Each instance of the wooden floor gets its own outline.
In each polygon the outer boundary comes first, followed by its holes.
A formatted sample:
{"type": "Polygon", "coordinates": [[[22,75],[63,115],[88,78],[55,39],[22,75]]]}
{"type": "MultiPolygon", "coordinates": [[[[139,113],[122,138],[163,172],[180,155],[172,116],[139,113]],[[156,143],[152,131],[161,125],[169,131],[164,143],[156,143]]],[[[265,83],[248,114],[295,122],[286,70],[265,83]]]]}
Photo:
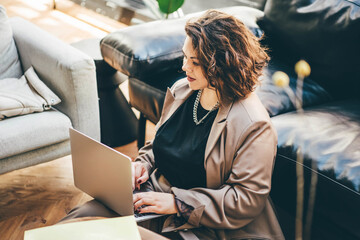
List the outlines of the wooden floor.
{"type": "MultiPolygon", "coordinates": [[[[24,231],[30,229],[47,226],[57,223],[73,207],[90,199],[91,198],[74,187],[73,182],[71,156],[67,156],[56,160],[38,165],[0,175],[0,240],[12,240],[23,239],[24,231]]],[[[123,24],[94,13],[64,0],[57,0],[58,10],[52,10],[52,0],[1,0],[0,4],[4,6],[7,10],[9,17],[20,16],[34,23],[38,26],[68,43],[74,42],[86,38],[97,37],[101,38],[109,32],[124,26],[123,24]]],[[[116,148],[118,150],[134,158],[137,156],[137,152],[136,141],[127,145],[116,148]]],[[[148,122],[146,139],[151,139],[154,135],[154,125],[148,122]]]]}
{"type": "Polygon", "coordinates": [[[102,38],[108,33],[127,26],[119,22],[81,7],[68,0],[56,0],[57,9],[53,10],[53,0],[1,0],[0,4],[6,8],[8,17],[19,16],[33,22],[41,28],[68,43],[76,42],[77,41],[88,38],[102,38]]]}

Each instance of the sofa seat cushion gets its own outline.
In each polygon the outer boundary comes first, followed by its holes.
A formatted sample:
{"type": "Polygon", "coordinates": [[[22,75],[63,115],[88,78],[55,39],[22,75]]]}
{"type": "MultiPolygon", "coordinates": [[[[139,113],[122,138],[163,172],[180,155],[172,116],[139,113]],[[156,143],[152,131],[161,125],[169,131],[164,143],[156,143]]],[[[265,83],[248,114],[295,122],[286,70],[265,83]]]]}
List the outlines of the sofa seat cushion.
{"type": "Polygon", "coordinates": [[[360,153],[359,149],[360,143],[360,100],[349,100],[345,101],[330,103],[306,109],[303,114],[293,112],[280,115],[272,118],[273,123],[278,132],[278,154],[285,156],[291,160],[296,161],[296,152],[299,150],[304,157],[304,162],[305,166],[311,168],[315,171],[352,190],[360,194],[360,153]]]}
{"type": "Polygon", "coordinates": [[[29,151],[64,141],[69,139],[69,127],[71,127],[71,121],[66,115],[54,110],[44,112],[28,114],[7,119],[0,121],[0,159],[29,151]]]}
{"type": "Polygon", "coordinates": [[[286,239],[296,239],[294,228],[298,223],[296,219],[302,220],[304,234],[308,235],[311,226],[311,235],[305,239],[327,239],[331,240],[344,239],[360,239],[359,217],[360,213],[360,185],[360,113],[360,100],[346,101],[333,103],[306,109],[303,115],[292,112],[273,117],[272,120],[278,133],[278,153],[275,164],[272,180],[271,197],[277,211],[279,220],[286,239]],[[303,157],[303,161],[297,156],[297,152],[303,157]],[[301,218],[298,210],[303,209],[301,218]]]}

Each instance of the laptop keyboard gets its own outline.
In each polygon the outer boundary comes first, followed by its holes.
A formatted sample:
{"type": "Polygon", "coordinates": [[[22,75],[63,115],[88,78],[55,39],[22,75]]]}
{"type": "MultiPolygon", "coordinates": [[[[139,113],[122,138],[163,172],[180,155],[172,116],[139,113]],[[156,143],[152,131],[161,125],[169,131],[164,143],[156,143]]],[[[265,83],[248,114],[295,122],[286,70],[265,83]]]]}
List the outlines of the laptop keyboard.
{"type": "Polygon", "coordinates": [[[158,215],[154,213],[143,213],[135,212],[134,214],[135,218],[143,217],[149,215],[158,215]]]}
{"type": "Polygon", "coordinates": [[[142,213],[136,212],[134,214],[135,218],[141,217],[146,215],[146,213],[142,213]]]}

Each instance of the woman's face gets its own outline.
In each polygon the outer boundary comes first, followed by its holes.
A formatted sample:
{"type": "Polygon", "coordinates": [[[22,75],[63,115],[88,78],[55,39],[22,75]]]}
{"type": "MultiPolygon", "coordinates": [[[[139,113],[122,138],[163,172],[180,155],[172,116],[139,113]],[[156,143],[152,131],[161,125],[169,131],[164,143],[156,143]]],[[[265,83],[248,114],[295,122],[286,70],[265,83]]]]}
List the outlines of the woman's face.
{"type": "Polygon", "coordinates": [[[183,52],[184,54],[182,70],[186,72],[188,82],[191,89],[194,90],[204,89],[204,88],[208,87],[208,82],[203,73],[195,52],[192,45],[192,41],[190,37],[187,36],[183,47],[183,52]]]}

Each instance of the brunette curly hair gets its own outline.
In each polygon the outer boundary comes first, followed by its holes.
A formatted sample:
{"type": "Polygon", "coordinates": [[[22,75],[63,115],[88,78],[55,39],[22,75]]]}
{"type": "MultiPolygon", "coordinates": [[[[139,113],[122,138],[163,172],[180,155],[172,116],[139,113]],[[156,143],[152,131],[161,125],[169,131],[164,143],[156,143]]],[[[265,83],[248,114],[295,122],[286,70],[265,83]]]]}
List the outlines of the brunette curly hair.
{"type": "Polygon", "coordinates": [[[266,49],[261,46],[258,39],[240,20],[235,17],[220,11],[214,10],[209,10],[199,18],[188,20],[185,27],[186,34],[191,38],[192,44],[202,69],[204,75],[207,79],[210,86],[215,88],[219,99],[220,103],[229,102],[246,97],[250,92],[254,91],[255,87],[259,81],[258,79],[262,72],[263,67],[267,64],[269,57],[266,52],[266,49]]]}

